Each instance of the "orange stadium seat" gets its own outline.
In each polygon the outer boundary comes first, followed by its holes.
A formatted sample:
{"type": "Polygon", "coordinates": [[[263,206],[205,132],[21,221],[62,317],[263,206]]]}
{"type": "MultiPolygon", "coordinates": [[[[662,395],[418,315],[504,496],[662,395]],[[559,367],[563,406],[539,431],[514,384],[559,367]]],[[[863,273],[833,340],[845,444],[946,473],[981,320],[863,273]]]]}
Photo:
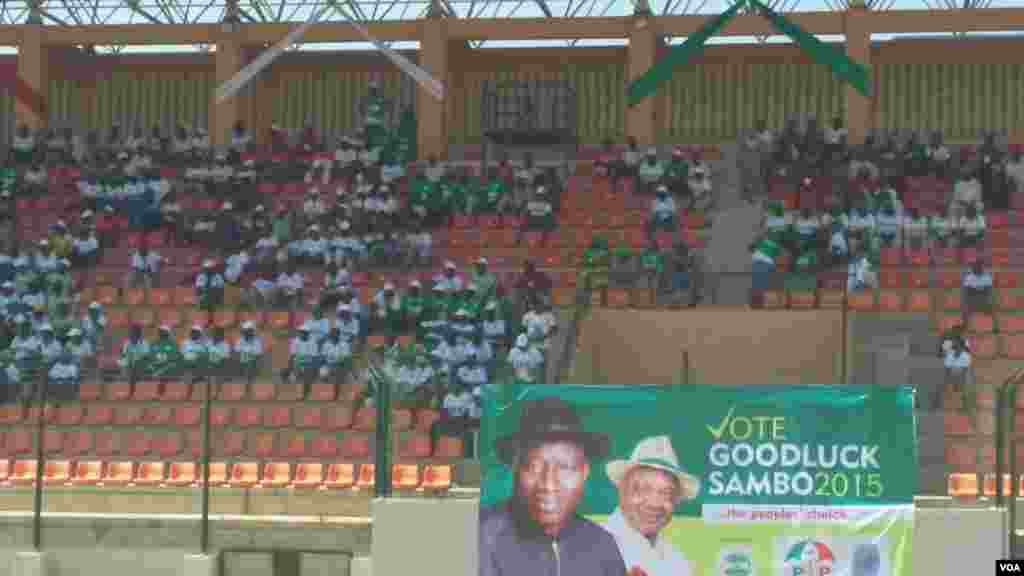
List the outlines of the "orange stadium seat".
{"type": "Polygon", "coordinates": [[[164,483],[171,486],[188,486],[196,483],[197,479],[197,464],[193,462],[171,462],[168,468],[168,473],[164,483]]]}
{"type": "Polygon", "coordinates": [[[269,462],[264,465],[262,476],[259,485],[266,487],[280,487],[287,486],[291,481],[291,464],[284,462],[269,462]]]}
{"type": "Polygon", "coordinates": [[[134,483],[141,485],[159,485],[164,483],[165,479],[166,464],[163,462],[141,462],[138,466],[136,477],[134,483]]]}
{"type": "Polygon", "coordinates": [[[230,471],[229,484],[236,487],[252,487],[258,485],[260,480],[259,474],[260,472],[259,463],[255,462],[236,462],[231,465],[230,471]]]}
{"type": "Polygon", "coordinates": [[[322,412],[320,407],[301,407],[297,408],[297,413],[295,419],[295,424],[297,428],[312,429],[316,429],[321,427],[322,421],[322,412]]]}
{"type": "Polygon", "coordinates": [[[415,429],[422,433],[429,433],[434,423],[440,419],[440,414],[438,410],[425,409],[421,409],[416,411],[416,418],[415,429]]]}
{"type": "Polygon", "coordinates": [[[11,465],[9,460],[0,458],[0,485],[6,483],[10,475],[11,471],[11,465]]]}
{"type": "Polygon", "coordinates": [[[306,455],[306,439],[303,433],[282,432],[277,442],[279,456],[290,459],[301,458],[306,455]]]}
{"type": "Polygon", "coordinates": [[[323,483],[324,488],[347,488],[352,487],[355,483],[355,464],[349,463],[334,463],[329,465],[323,483]]]}
{"type": "Polygon", "coordinates": [[[365,434],[355,433],[350,433],[345,435],[339,445],[339,451],[342,456],[347,458],[358,459],[368,458],[370,454],[370,449],[369,436],[365,434]]]}
{"type": "Polygon", "coordinates": [[[322,463],[317,462],[301,462],[296,464],[295,474],[293,479],[291,485],[297,488],[315,488],[320,486],[323,481],[323,476],[324,472],[322,463]]]}
{"type": "Polygon", "coordinates": [[[392,487],[399,490],[413,490],[420,486],[420,480],[419,467],[415,464],[394,464],[392,467],[392,487]]]}
{"type": "Polygon", "coordinates": [[[173,301],[173,297],[172,293],[169,289],[159,288],[152,288],[149,293],[149,302],[151,305],[163,307],[164,306],[170,306],[173,301]]]}
{"type": "Polygon", "coordinates": [[[399,446],[399,456],[407,458],[420,459],[429,458],[431,454],[431,440],[428,435],[419,433],[410,433],[399,446]]]}
{"type": "Polygon", "coordinates": [[[448,490],[452,482],[452,468],[448,465],[429,464],[424,466],[420,488],[424,490],[448,490]]]}
{"type": "Polygon", "coordinates": [[[370,463],[364,463],[359,465],[358,476],[355,484],[355,488],[360,490],[373,488],[375,484],[375,465],[370,463]]]}
{"type": "Polygon", "coordinates": [[[439,437],[435,451],[435,456],[439,458],[452,459],[460,459],[464,457],[464,451],[463,442],[461,438],[446,436],[439,437]]]}
{"type": "Polygon", "coordinates": [[[128,288],[124,290],[123,299],[123,303],[128,306],[135,307],[141,306],[146,300],[146,293],[144,289],[136,288],[128,288]]]}
{"type": "Polygon", "coordinates": [[[310,398],[312,401],[323,402],[331,402],[335,400],[336,396],[336,385],[332,382],[316,382],[312,384],[310,398]]]}
{"type": "Polygon", "coordinates": [[[261,459],[269,458],[275,454],[276,436],[273,432],[258,431],[256,432],[250,432],[249,438],[247,444],[247,453],[251,454],[261,459]]]}
{"type": "Polygon", "coordinates": [[[353,428],[354,430],[367,432],[375,430],[376,420],[376,410],[373,408],[365,407],[359,409],[356,413],[353,428]]]}
{"type": "Polygon", "coordinates": [[[135,479],[135,464],[132,462],[115,461],[106,464],[102,481],[105,484],[127,484],[132,483],[135,479]]]}
{"type": "Polygon", "coordinates": [[[338,455],[338,445],[336,437],[332,435],[326,435],[324,436],[315,436],[312,442],[310,448],[313,456],[319,458],[332,458],[338,455]]]}
{"type": "Polygon", "coordinates": [[[35,482],[37,473],[37,460],[16,460],[13,465],[9,478],[9,482],[16,485],[20,485],[31,484],[35,482]]]}
{"type": "Polygon", "coordinates": [[[152,401],[158,399],[161,385],[160,381],[140,381],[135,384],[135,387],[133,397],[135,401],[152,401]]]}
{"type": "Polygon", "coordinates": [[[193,307],[198,305],[198,300],[195,291],[192,287],[180,286],[174,289],[174,304],[178,306],[187,307],[193,307]]]}
{"type": "Polygon", "coordinates": [[[72,482],[76,484],[96,484],[102,481],[103,475],[103,463],[99,461],[79,461],[75,466],[72,482]]]}
{"type": "Polygon", "coordinates": [[[95,299],[105,307],[114,306],[118,301],[118,289],[113,286],[101,286],[96,289],[95,299]]]}
{"type": "Polygon", "coordinates": [[[973,473],[962,474],[958,473],[956,474],[950,474],[948,480],[948,492],[950,496],[960,498],[973,498],[977,496],[979,491],[978,488],[977,475],[973,473]]]}
{"type": "Polygon", "coordinates": [[[344,405],[332,405],[325,408],[322,429],[327,432],[346,430],[352,426],[353,418],[352,407],[344,405]]]}

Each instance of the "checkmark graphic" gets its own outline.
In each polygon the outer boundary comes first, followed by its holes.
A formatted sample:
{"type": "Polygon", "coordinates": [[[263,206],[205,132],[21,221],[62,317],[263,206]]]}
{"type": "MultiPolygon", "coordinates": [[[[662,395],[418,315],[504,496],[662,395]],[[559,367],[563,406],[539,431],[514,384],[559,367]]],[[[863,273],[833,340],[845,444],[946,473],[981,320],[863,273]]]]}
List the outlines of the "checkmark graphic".
{"type": "Polygon", "coordinates": [[[721,439],[732,418],[736,406],[732,406],[723,419],[717,427],[709,425],[706,427],[715,440],[721,439]]]}

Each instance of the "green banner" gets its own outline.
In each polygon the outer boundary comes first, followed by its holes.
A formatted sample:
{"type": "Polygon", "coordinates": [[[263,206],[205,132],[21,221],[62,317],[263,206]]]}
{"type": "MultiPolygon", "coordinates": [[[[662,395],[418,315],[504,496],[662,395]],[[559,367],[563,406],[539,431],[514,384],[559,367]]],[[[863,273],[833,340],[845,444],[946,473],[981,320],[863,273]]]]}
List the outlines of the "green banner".
{"type": "Polygon", "coordinates": [[[703,53],[706,42],[725,27],[739,12],[746,4],[746,0],[739,0],[725,12],[710,20],[699,30],[688,37],[684,43],[671,49],[664,57],[660,59],[646,72],[632,81],[628,88],[627,97],[628,106],[634,106],[647,97],[655,93],[660,85],[670,79],[676,67],[686,64],[690,59],[703,53]]]}
{"type": "Polygon", "coordinates": [[[480,439],[482,472],[479,576],[544,573],[566,576],[605,574],[612,576],[883,576],[910,574],[914,495],[917,491],[918,464],[913,389],[847,386],[639,387],[521,385],[489,392],[480,439]]]}
{"type": "Polygon", "coordinates": [[[856,90],[866,97],[871,98],[873,91],[870,69],[848,57],[844,51],[823,42],[819,39],[757,0],[746,0],[769,20],[774,28],[781,33],[786,35],[817,63],[827,65],[839,79],[850,84],[856,90]]]}

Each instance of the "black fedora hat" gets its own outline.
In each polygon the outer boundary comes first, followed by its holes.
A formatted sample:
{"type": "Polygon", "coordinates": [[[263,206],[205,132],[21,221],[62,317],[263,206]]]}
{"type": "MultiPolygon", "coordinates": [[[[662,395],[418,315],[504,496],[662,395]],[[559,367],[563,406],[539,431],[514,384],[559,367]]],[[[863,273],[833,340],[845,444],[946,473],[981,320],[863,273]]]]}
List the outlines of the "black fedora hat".
{"type": "Polygon", "coordinates": [[[524,402],[518,431],[497,440],[496,445],[497,456],[502,463],[511,466],[515,461],[520,450],[543,442],[567,441],[579,444],[583,449],[588,459],[601,458],[607,456],[609,449],[609,439],[606,434],[584,431],[579,417],[570,405],[560,398],[549,397],[524,402]]]}

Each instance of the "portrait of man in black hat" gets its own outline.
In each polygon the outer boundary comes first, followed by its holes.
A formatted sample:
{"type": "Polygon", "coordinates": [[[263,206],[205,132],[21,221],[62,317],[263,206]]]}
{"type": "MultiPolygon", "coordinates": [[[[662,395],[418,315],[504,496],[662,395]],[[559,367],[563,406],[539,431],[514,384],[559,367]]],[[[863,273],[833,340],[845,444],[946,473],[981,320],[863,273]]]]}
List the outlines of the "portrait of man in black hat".
{"type": "Polygon", "coordinates": [[[609,444],[608,435],[585,431],[578,416],[569,404],[557,397],[524,402],[518,432],[497,440],[496,448],[499,460],[514,471],[515,490],[513,496],[505,501],[481,510],[479,532],[479,576],[523,576],[556,574],[560,576],[624,576],[626,568],[614,538],[600,526],[578,515],[576,509],[582,499],[592,460],[608,455],[609,444]]]}

